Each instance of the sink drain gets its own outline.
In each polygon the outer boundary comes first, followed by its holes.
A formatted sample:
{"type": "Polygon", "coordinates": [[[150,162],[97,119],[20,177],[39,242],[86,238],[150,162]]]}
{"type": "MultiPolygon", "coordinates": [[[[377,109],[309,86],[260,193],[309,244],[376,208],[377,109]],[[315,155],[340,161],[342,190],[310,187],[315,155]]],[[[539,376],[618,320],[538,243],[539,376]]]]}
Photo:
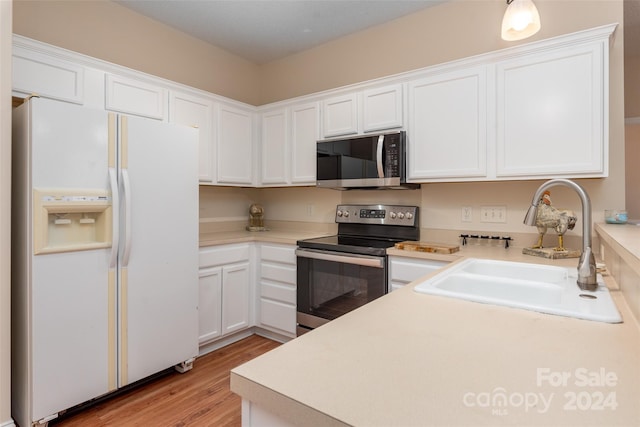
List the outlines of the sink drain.
{"type": "Polygon", "coordinates": [[[580,294],[578,295],[582,298],[589,299],[597,299],[597,296],[589,294],[580,294]]]}

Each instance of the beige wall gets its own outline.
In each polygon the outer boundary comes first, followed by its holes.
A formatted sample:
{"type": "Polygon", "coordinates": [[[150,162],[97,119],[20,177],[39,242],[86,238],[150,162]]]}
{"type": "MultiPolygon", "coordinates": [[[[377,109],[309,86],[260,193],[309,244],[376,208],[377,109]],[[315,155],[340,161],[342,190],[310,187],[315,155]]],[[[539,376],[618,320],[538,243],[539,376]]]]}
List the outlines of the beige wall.
{"type": "Polygon", "coordinates": [[[333,88],[453,60],[610,23],[622,22],[622,0],[536,0],[542,23],[542,29],[531,38],[517,42],[506,42],[499,37],[500,26],[506,5],[504,0],[453,0],[340,39],[283,59],[261,66],[261,102],[266,103],[333,88]]]}
{"type": "Polygon", "coordinates": [[[13,31],[18,34],[127,67],[255,105],[258,101],[258,66],[225,51],[138,14],[110,1],[100,0],[17,0],[14,4],[13,31]]]}
{"type": "Polygon", "coordinates": [[[0,426],[13,426],[11,415],[11,379],[10,375],[11,363],[11,313],[10,298],[11,286],[10,282],[11,242],[10,218],[11,214],[10,204],[11,200],[11,68],[12,1],[0,1],[0,426]]]}
{"type": "Polygon", "coordinates": [[[635,118],[640,117],[640,57],[625,57],[624,72],[625,98],[625,117],[633,117],[635,118]]]}
{"type": "Polygon", "coordinates": [[[626,205],[624,206],[628,212],[629,218],[640,220],[640,129],[640,122],[635,122],[634,124],[630,124],[625,127],[625,132],[626,148],[625,152],[626,172],[626,205]]]}

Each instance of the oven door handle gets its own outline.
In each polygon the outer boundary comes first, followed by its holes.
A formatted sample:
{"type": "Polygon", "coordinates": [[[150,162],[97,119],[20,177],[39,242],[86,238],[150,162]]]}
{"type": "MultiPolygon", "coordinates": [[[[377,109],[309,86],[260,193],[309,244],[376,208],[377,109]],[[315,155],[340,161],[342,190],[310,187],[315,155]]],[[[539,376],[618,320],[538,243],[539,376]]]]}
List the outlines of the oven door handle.
{"type": "Polygon", "coordinates": [[[385,258],[361,255],[341,255],[334,253],[302,249],[297,249],[295,253],[299,257],[335,262],[358,265],[376,268],[384,268],[384,259],[385,258]]]}

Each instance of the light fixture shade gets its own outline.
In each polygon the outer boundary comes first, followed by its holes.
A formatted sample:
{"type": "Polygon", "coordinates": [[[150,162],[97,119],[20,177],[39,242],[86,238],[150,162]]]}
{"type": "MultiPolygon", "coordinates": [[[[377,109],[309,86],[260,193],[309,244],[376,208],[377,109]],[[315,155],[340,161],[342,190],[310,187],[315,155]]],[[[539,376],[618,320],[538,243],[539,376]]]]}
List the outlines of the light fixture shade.
{"type": "Polygon", "coordinates": [[[520,40],[531,36],[538,32],[541,26],[540,21],[540,17],[537,9],[532,0],[512,0],[509,4],[502,21],[501,37],[505,40],[510,41],[520,40]]]}

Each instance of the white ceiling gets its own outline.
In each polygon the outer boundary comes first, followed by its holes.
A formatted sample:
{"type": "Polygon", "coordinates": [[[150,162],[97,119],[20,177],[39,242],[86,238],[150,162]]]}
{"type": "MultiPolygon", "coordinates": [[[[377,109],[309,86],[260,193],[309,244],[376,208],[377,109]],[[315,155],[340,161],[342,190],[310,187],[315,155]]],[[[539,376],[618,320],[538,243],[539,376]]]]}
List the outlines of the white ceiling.
{"type": "Polygon", "coordinates": [[[114,0],[119,4],[228,51],[257,64],[266,63],[314,47],[332,40],[400,17],[449,0],[114,0]]]}
{"type": "MultiPolygon", "coordinates": [[[[319,45],[340,37],[366,29],[450,0],[113,0],[121,5],[258,64],[269,62],[319,45]]],[[[640,0],[624,0],[625,56],[640,56],[640,0]]]]}

